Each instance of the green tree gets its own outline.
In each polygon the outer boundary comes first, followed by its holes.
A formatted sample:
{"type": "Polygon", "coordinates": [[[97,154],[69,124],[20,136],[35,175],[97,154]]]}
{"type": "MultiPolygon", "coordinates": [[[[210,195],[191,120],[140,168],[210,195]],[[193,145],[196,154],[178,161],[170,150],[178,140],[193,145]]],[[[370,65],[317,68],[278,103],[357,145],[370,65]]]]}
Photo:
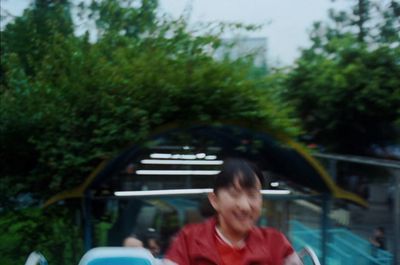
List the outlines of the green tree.
{"type": "MultiPolygon", "coordinates": [[[[30,76],[35,74],[35,68],[41,61],[56,38],[65,38],[73,34],[73,25],[68,1],[64,0],[55,1],[41,0],[37,0],[32,3],[31,8],[26,9],[21,17],[16,18],[13,23],[8,23],[5,28],[1,33],[1,54],[2,60],[8,60],[8,56],[13,54],[17,55],[19,62],[25,73],[30,76]]],[[[5,85],[4,77],[2,75],[2,85],[5,85]]],[[[2,62],[2,68],[4,67],[2,62]]]]}
{"type": "Polygon", "coordinates": [[[0,228],[3,232],[0,236],[0,248],[2,255],[0,258],[1,264],[7,265],[18,264],[24,264],[30,252],[34,250],[39,251],[44,255],[50,264],[57,264],[61,265],[72,264],[78,264],[81,257],[82,247],[82,243],[79,239],[80,235],[79,229],[73,224],[73,217],[74,212],[69,212],[65,209],[59,208],[50,210],[32,209],[28,208],[10,212],[3,213],[0,219],[0,228]]]}
{"type": "Polygon", "coordinates": [[[287,79],[286,97],[294,104],[308,134],[312,136],[315,141],[322,144],[332,151],[357,154],[365,154],[368,148],[373,144],[387,144],[398,140],[400,109],[400,48],[398,38],[391,35],[390,30],[380,32],[376,30],[381,27],[367,28],[368,20],[374,21],[381,25],[397,19],[393,11],[390,17],[384,17],[383,23],[379,17],[370,17],[368,12],[364,10],[365,14],[360,16],[361,5],[366,8],[372,5],[367,1],[358,1],[353,12],[359,19],[350,19],[347,12],[331,13],[333,25],[325,25],[316,22],[311,33],[312,47],[303,50],[301,57],[297,60],[296,65],[290,72],[287,79]],[[353,26],[356,21],[359,31],[354,31],[353,26]],[[372,37],[374,32],[378,32],[380,37],[372,37]]]}
{"type": "Polygon", "coordinates": [[[329,23],[330,26],[326,29],[329,33],[330,36],[341,36],[344,34],[350,34],[356,36],[358,42],[371,43],[392,43],[399,40],[399,36],[398,32],[400,28],[400,5],[398,1],[392,0],[379,1],[375,0],[353,0],[354,3],[350,11],[337,11],[333,9],[329,11],[329,17],[332,23],[329,23]]]}
{"type": "MultiPolygon", "coordinates": [[[[158,4],[158,0],[105,0],[101,1],[92,1],[90,5],[90,11],[89,9],[90,16],[94,19],[100,35],[106,34],[115,35],[121,35],[138,38],[143,34],[153,29],[156,25],[156,12],[158,4]]],[[[80,6],[84,8],[84,3],[80,6]]]]}
{"type": "MultiPolygon", "coordinates": [[[[278,98],[269,99],[267,85],[262,78],[251,78],[252,65],[246,61],[215,61],[208,51],[210,47],[218,45],[218,37],[211,35],[198,36],[189,32],[185,21],[181,19],[177,21],[161,20],[154,22],[158,27],[150,27],[146,35],[141,37],[128,34],[120,34],[120,31],[101,26],[104,31],[96,43],[89,43],[87,34],[82,37],[55,35],[40,62],[34,65],[35,71],[33,76],[28,76],[18,53],[5,53],[5,84],[2,89],[1,115],[4,122],[2,129],[4,165],[2,175],[16,175],[13,181],[19,183],[26,182],[25,191],[35,191],[42,198],[80,183],[96,164],[119,151],[128,144],[140,142],[157,126],[175,120],[194,120],[211,121],[217,119],[259,119],[275,128],[291,128],[294,123],[285,108],[280,111],[278,98]],[[24,168],[17,166],[23,158],[32,157],[24,168]],[[15,144],[20,152],[8,150],[15,150],[15,144]],[[16,144],[20,139],[22,145],[16,144]]],[[[5,34],[14,34],[14,27],[10,26],[5,29],[5,34]]],[[[98,6],[92,7],[91,11],[98,11],[98,6]]],[[[107,0],[103,3],[119,3],[107,0]]]]}
{"type": "MultiPolygon", "coordinates": [[[[79,37],[62,27],[49,35],[42,36],[33,24],[29,23],[39,6],[34,4],[19,18],[4,28],[2,41],[7,49],[2,50],[2,73],[0,114],[1,126],[0,135],[1,143],[0,190],[2,212],[8,214],[0,219],[7,226],[11,221],[26,226],[42,227],[48,220],[41,216],[35,219],[34,224],[26,223],[22,215],[11,210],[17,203],[18,196],[29,193],[36,202],[40,202],[59,192],[81,183],[86,177],[103,159],[112,157],[131,144],[141,142],[158,126],[173,121],[204,121],[244,119],[269,125],[273,128],[287,131],[292,134],[296,133],[296,120],[292,118],[291,109],[276,96],[270,82],[260,75],[254,75],[250,60],[216,61],[210,52],[219,45],[218,35],[212,34],[199,35],[189,31],[185,19],[172,20],[154,17],[156,1],[141,1],[142,5],[136,5],[131,1],[103,0],[82,8],[88,19],[96,24],[99,34],[94,42],[89,42],[89,33],[79,37]],[[39,40],[36,49],[18,49],[11,44],[39,40]]],[[[40,238],[22,243],[24,237],[13,238],[13,243],[6,255],[0,257],[0,263],[6,264],[12,255],[22,255],[17,248],[34,249],[42,242],[40,238]]],[[[51,4],[45,12],[49,12],[51,28],[58,28],[64,18],[56,15],[51,4]]],[[[52,257],[52,264],[63,264],[61,255],[52,257]]],[[[59,218],[66,218],[74,209],[67,209],[67,213],[59,218]]],[[[47,244],[44,248],[45,253],[52,251],[47,244]]],[[[69,247],[75,241],[67,241],[69,247]]],[[[55,240],[48,238],[49,244],[55,240]]],[[[57,229],[50,225],[49,229],[57,229]]]]}

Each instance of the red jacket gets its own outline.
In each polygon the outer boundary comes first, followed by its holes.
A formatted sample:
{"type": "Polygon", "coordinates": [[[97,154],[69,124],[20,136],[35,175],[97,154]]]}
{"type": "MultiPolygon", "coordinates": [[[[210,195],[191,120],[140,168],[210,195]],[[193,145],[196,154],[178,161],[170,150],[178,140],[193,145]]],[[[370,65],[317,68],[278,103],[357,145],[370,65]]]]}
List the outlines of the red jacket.
{"type": "MultiPolygon", "coordinates": [[[[219,255],[214,238],[215,232],[216,218],[211,218],[200,224],[191,224],[186,226],[181,230],[164,257],[180,265],[216,265],[221,264],[219,255]]],[[[293,249],[284,235],[275,229],[254,227],[250,232],[246,240],[246,250],[243,259],[243,265],[282,265],[286,257],[293,253],[293,249]]]]}

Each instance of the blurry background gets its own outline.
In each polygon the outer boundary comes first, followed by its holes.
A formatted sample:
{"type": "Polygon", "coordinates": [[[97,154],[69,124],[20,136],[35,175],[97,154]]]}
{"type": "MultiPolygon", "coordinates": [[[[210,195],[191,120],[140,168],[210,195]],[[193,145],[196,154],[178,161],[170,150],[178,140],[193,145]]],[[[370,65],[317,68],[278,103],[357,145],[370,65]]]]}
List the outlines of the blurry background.
{"type": "MultiPolygon", "coordinates": [[[[0,135],[0,229],[5,232],[0,235],[1,264],[22,264],[31,250],[40,249],[52,264],[76,264],[83,253],[81,201],[42,208],[43,203],[52,196],[81,184],[102,161],[113,158],[130,146],[144,142],[158,127],[174,122],[182,124],[192,121],[207,123],[226,120],[240,120],[262,125],[298,141],[325,165],[338,185],[364,197],[371,204],[368,209],[346,204],[339,206],[350,218],[346,226],[367,241],[376,225],[387,229],[387,249],[394,253],[393,236],[396,231],[393,213],[400,155],[400,71],[399,2],[394,0],[383,1],[363,0],[341,1],[189,1],[123,0],[78,1],[56,0],[13,1],[1,0],[0,135]]],[[[302,213],[291,206],[283,207],[278,202],[277,212],[289,209],[294,213],[302,213]]],[[[313,227],[319,215],[302,221],[313,227]]]]}

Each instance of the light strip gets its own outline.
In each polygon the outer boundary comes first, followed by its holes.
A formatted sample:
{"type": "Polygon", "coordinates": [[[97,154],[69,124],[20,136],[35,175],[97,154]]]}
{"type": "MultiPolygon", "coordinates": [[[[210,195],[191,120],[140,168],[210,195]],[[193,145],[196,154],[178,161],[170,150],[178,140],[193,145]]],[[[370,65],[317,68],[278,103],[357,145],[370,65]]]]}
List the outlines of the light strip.
{"type": "Polygon", "coordinates": [[[162,153],[152,153],[151,155],[150,153],[150,158],[157,159],[185,159],[189,160],[200,159],[213,160],[217,159],[217,156],[215,155],[206,155],[205,153],[191,154],[180,154],[162,153]]]}
{"type": "Polygon", "coordinates": [[[154,154],[150,154],[151,159],[152,158],[161,159],[167,159],[171,158],[172,154],[158,153],[152,153],[154,154]]]}
{"type": "Polygon", "coordinates": [[[196,155],[192,154],[172,154],[171,158],[174,159],[195,159],[197,158],[196,155]]]}
{"type": "Polygon", "coordinates": [[[161,153],[154,153],[150,154],[151,159],[152,158],[159,159],[187,159],[192,160],[197,158],[198,157],[194,154],[179,154],[161,153]]]}
{"type": "Polygon", "coordinates": [[[221,171],[217,170],[137,170],[136,173],[138,175],[215,175],[219,173],[221,171]]]}
{"type": "MultiPolygon", "coordinates": [[[[200,194],[209,193],[213,191],[213,189],[209,188],[205,188],[207,189],[176,189],[154,190],[132,191],[118,191],[114,192],[115,197],[116,196],[146,196],[167,195],[179,195],[200,194]]],[[[261,190],[261,194],[266,195],[285,195],[290,194],[290,190],[261,190]]]]}
{"type": "Polygon", "coordinates": [[[170,165],[222,165],[224,161],[220,160],[173,160],[167,159],[163,160],[159,159],[145,159],[140,161],[143,164],[152,164],[163,165],[167,164],[170,165]]]}
{"type": "Polygon", "coordinates": [[[261,193],[264,195],[287,195],[291,193],[291,191],[289,190],[261,190],[261,193]]]}
{"type": "Polygon", "coordinates": [[[212,189],[167,189],[165,190],[156,190],[136,191],[118,191],[114,192],[115,197],[116,196],[145,196],[164,195],[176,195],[195,194],[199,194],[208,193],[212,192],[212,189]]]}
{"type": "Polygon", "coordinates": [[[272,187],[278,187],[279,186],[279,182],[271,182],[270,185],[272,187]]]}

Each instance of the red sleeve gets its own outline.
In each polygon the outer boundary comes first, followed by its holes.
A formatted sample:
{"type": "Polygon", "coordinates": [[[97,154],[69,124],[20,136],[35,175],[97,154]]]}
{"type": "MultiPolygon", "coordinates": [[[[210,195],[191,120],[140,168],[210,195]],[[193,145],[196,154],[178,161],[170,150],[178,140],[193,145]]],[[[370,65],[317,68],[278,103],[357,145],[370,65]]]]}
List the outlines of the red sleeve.
{"type": "Polygon", "coordinates": [[[179,265],[189,265],[190,261],[188,252],[187,239],[184,228],[178,234],[171,244],[165,256],[165,258],[174,262],[178,264],[179,265]]]}
{"type": "Polygon", "coordinates": [[[291,244],[285,236],[281,233],[279,233],[279,235],[281,238],[281,243],[282,241],[280,252],[283,258],[285,258],[292,254],[294,251],[294,250],[291,244]]]}
{"type": "Polygon", "coordinates": [[[267,239],[267,242],[266,242],[270,252],[273,259],[276,264],[282,264],[286,257],[290,256],[294,251],[294,250],[291,244],[285,236],[284,234],[274,229],[269,228],[269,229],[264,230],[265,235],[267,239]]]}

